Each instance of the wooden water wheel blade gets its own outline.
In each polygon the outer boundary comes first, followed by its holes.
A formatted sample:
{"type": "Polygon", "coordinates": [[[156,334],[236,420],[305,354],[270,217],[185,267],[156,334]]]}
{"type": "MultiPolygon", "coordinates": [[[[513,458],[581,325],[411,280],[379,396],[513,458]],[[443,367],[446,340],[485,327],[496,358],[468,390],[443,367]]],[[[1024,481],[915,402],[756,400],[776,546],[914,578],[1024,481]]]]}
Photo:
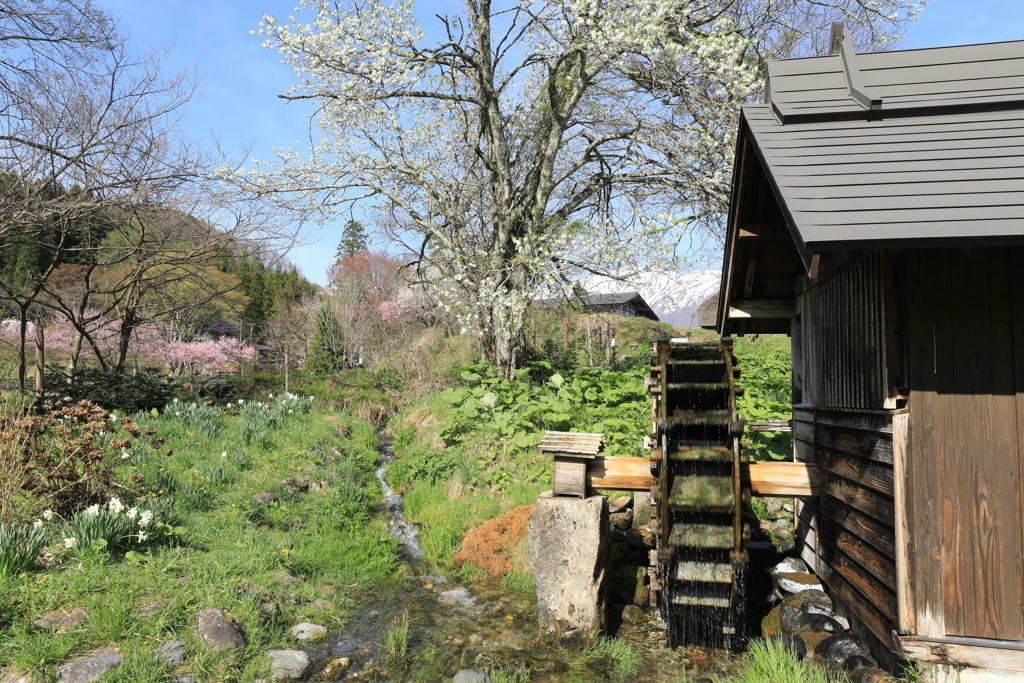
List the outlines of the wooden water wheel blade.
{"type": "Polygon", "coordinates": [[[669,538],[668,544],[673,547],[705,548],[722,549],[733,549],[735,542],[733,527],[729,526],[706,524],[677,524],[673,525],[669,538]]]}
{"type": "Polygon", "coordinates": [[[723,447],[693,446],[681,446],[669,451],[669,460],[684,461],[721,462],[732,463],[734,455],[731,449],[723,447]]]}
{"type": "Polygon", "coordinates": [[[708,590],[706,591],[697,591],[671,595],[670,599],[673,604],[678,605],[723,608],[728,609],[733,605],[730,597],[720,595],[712,591],[708,590]]]}
{"type": "Polygon", "coordinates": [[[684,426],[705,425],[729,425],[733,423],[734,419],[729,410],[718,410],[696,411],[676,410],[671,417],[666,418],[666,424],[668,428],[684,426]]]}
{"type": "Polygon", "coordinates": [[[679,511],[708,512],[731,512],[735,506],[735,497],[734,484],[731,477],[717,476],[677,476],[672,483],[672,487],[668,502],[669,508],[679,511]]]}
{"type": "Polygon", "coordinates": [[[682,581],[732,584],[734,573],[731,564],[727,563],[701,562],[695,561],[682,561],[677,564],[676,579],[682,581]]]}
{"type": "Polygon", "coordinates": [[[667,384],[666,387],[669,391],[673,390],[716,391],[727,391],[729,387],[728,382],[707,382],[685,381],[683,382],[675,382],[667,384]]]}

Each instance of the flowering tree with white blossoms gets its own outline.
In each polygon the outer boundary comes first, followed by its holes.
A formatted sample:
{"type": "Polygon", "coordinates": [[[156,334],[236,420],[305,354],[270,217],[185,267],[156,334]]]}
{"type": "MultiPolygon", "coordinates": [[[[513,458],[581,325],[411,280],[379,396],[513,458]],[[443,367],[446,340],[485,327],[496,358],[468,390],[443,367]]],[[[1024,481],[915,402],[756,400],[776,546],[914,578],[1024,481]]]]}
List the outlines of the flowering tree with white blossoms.
{"type": "Polygon", "coordinates": [[[301,15],[286,23],[265,15],[258,31],[267,47],[279,49],[302,81],[283,98],[313,100],[319,105],[310,125],[314,146],[305,154],[296,149],[278,150],[276,162],[257,162],[238,181],[309,217],[328,219],[357,202],[370,202],[389,235],[413,254],[417,270],[447,307],[481,334],[483,352],[510,374],[521,355],[526,311],[539,288],[554,281],[567,282],[583,271],[595,272],[658,259],[692,217],[693,207],[720,193],[731,156],[732,132],[707,125],[722,107],[749,101],[758,90],[758,47],[772,32],[748,38],[751,13],[771,10],[776,32],[785,34],[778,7],[812,16],[811,8],[837,9],[881,26],[910,6],[901,0],[815,2],[795,0],[761,8],[762,2],[669,0],[636,3],[601,0],[468,0],[459,15],[439,17],[429,40],[414,18],[412,2],[375,3],[302,0],[301,15]],[[679,92],[666,89],[665,75],[687,80],[706,108],[696,117],[679,92]]]}

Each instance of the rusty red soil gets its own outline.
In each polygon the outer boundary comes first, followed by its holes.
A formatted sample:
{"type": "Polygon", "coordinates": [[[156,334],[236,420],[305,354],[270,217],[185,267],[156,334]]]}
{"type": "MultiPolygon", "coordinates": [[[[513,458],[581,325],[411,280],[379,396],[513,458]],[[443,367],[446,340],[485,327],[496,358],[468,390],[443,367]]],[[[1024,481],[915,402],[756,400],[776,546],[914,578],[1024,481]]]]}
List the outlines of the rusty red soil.
{"type": "Polygon", "coordinates": [[[513,554],[527,534],[529,520],[535,506],[524,504],[492,520],[487,521],[467,534],[463,541],[461,548],[453,557],[454,566],[472,564],[486,571],[492,580],[498,581],[513,568],[513,554]]]}

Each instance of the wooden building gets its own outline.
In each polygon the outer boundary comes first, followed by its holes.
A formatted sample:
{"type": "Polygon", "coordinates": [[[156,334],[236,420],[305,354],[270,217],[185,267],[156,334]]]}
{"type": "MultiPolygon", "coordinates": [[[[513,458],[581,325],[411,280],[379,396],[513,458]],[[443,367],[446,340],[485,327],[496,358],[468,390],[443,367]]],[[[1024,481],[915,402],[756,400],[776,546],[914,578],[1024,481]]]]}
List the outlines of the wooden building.
{"type": "Polygon", "coordinates": [[[643,317],[656,321],[660,320],[657,315],[637,291],[628,291],[608,294],[573,295],[563,298],[540,299],[534,302],[534,307],[545,308],[567,305],[577,306],[581,307],[583,313],[598,313],[613,314],[628,317],[643,317]]]}
{"type": "Polygon", "coordinates": [[[962,680],[1024,680],[1024,369],[1024,41],[855,55],[847,32],[837,24],[829,56],[769,62],[768,102],[742,109],[716,328],[724,334],[788,333],[793,341],[795,458],[816,463],[825,475],[820,498],[798,505],[798,532],[804,556],[881,659],[891,650],[923,663],[966,666],[962,680]]]}

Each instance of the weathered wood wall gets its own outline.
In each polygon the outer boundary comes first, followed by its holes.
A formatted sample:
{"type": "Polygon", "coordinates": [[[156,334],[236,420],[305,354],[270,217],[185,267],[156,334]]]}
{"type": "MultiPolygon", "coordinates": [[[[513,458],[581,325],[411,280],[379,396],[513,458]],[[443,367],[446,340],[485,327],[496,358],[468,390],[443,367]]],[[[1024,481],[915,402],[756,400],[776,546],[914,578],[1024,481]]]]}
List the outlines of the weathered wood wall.
{"type": "Polygon", "coordinates": [[[894,389],[891,353],[886,353],[891,332],[887,307],[891,290],[887,258],[876,252],[841,267],[807,287],[797,300],[798,322],[794,327],[795,345],[794,371],[800,375],[802,403],[794,407],[793,423],[796,459],[814,463],[822,470],[821,496],[815,501],[804,500],[797,503],[797,529],[804,557],[837,598],[841,600],[882,643],[889,643],[898,622],[893,452],[894,389]]]}
{"type": "Polygon", "coordinates": [[[803,542],[803,556],[836,596],[840,598],[882,642],[888,643],[897,623],[897,591],[893,459],[893,416],[891,411],[868,411],[861,409],[833,409],[801,407],[794,409],[794,431],[800,442],[801,457],[818,465],[822,476],[819,499],[800,501],[797,506],[798,534],[803,542]]]}
{"type": "Polygon", "coordinates": [[[1024,247],[910,250],[906,256],[909,402],[910,414],[905,470],[907,497],[907,604],[913,607],[904,629],[929,637],[962,636],[1015,641],[1024,640],[1024,516],[1021,477],[1024,465],[1024,247]]]}

